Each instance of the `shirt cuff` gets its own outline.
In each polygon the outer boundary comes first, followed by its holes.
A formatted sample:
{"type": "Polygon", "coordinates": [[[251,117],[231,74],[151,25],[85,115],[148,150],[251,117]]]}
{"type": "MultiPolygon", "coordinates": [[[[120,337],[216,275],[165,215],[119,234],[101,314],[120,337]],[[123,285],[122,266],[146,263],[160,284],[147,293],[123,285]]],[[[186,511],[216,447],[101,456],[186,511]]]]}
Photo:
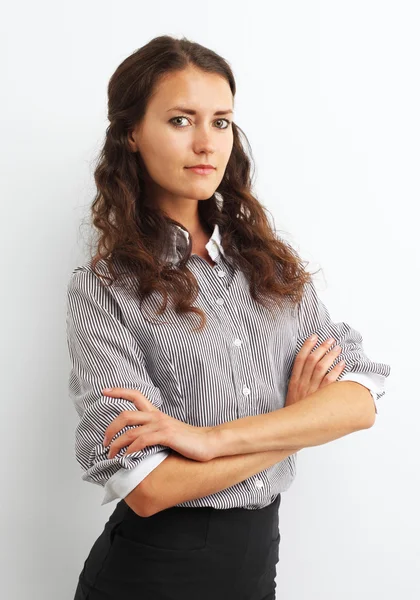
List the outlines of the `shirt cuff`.
{"type": "Polygon", "coordinates": [[[358,382],[368,388],[372,396],[375,406],[375,411],[377,414],[377,408],[376,403],[378,394],[384,391],[384,376],[374,373],[357,373],[349,372],[342,377],[339,381],[343,381],[345,380],[358,382]]]}
{"type": "Polygon", "coordinates": [[[170,450],[162,450],[154,454],[146,457],[135,467],[131,469],[126,469],[122,467],[113,475],[109,479],[104,486],[105,494],[101,505],[104,505],[118,498],[124,498],[153,470],[166,458],[171,454],[170,450]]]}

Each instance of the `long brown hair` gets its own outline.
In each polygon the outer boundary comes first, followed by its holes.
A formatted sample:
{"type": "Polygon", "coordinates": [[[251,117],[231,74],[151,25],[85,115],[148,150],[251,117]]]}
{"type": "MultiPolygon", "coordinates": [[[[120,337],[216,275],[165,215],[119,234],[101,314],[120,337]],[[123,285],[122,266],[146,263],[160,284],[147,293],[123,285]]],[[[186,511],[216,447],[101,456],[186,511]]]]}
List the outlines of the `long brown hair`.
{"type": "MultiPolygon", "coordinates": [[[[108,118],[110,122],[94,173],[97,193],[91,207],[92,225],[96,228],[95,255],[91,260],[92,269],[100,276],[117,283],[125,268],[134,278],[138,298],[142,299],[152,292],[162,294],[163,302],[157,314],[162,314],[166,308],[169,294],[177,313],[193,312],[200,316],[200,330],[206,326],[206,315],[201,309],[192,305],[198,295],[198,283],[186,264],[191,252],[191,237],[187,248],[176,268],[160,260],[161,253],[172,238],[168,228],[175,223],[184,229],[183,225],[165,215],[148,201],[145,192],[144,166],[139,152],[131,152],[127,140],[129,131],[139,123],[145,114],[147,103],[163,74],[182,70],[192,65],[206,72],[219,74],[226,79],[234,98],[236,90],[235,78],[227,61],[213,51],[184,37],[180,39],[165,35],[155,38],[123,60],[110,79],[108,87],[108,118]],[[109,276],[95,270],[99,261],[105,262],[109,276]]],[[[301,300],[304,285],[312,275],[305,270],[297,252],[271,228],[267,215],[268,210],[260,203],[252,191],[251,167],[252,154],[246,135],[233,121],[233,147],[223,178],[214,194],[209,198],[198,202],[199,217],[204,228],[210,231],[218,224],[226,257],[247,276],[252,298],[267,307],[267,301],[277,300],[280,304],[286,297],[297,303],[301,300]],[[247,143],[248,153],[245,151],[240,133],[247,143]]]]}

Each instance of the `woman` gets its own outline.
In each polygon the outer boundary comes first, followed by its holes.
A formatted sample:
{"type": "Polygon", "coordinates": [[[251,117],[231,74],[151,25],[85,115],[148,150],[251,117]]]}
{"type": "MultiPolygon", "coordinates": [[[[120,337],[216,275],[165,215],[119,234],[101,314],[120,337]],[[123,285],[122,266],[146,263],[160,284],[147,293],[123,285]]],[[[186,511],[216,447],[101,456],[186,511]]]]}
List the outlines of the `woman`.
{"type": "Polygon", "coordinates": [[[233,121],[235,81],[228,63],[214,52],[188,40],[161,35],[125,59],[112,76],[108,90],[109,127],[95,175],[98,192],[92,207],[93,223],[99,234],[95,257],[72,272],[68,288],[67,334],[72,367],[69,380],[70,393],[81,420],[76,431],[76,458],[84,470],[83,479],[105,487],[104,504],[114,499],[120,500],[84,563],[74,600],[175,599],[273,600],[280,539],[278,511],[281,497],[295,477],[297,451],[371,426],[375,419],[375,401],[384,394],[384,383],[391,367],[370,360],[363,351],[361,334],[344,322],[334,323],[295,251],[271,229],[264,208],[251,192],[251,161],[242,144],[239,127],[233,121]]]}

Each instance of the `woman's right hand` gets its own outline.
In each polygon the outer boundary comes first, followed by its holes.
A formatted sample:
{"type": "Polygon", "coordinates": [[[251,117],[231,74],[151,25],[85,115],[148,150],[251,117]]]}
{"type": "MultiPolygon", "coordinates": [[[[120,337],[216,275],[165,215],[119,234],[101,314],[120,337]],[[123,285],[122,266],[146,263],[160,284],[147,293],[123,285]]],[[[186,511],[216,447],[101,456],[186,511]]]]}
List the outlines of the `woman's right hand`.
{"type": "Polygon", "coordinates": [[[321,344],[316,350],[312,351],[317,342],[317,338],[312,342],[309,337],[304,343],[301,349],[295,359],[291,376],[289,382],[287,395],[284,407],[298,402],[317,390],[331,383],[335,382],[345,366],[345,361],[340,362],[328,373],[326,373],[340,353],[341,347],[337,345],[331,351],[326,354],[327,351],[335,342],[334,338],[330,338],[321,344]]]}

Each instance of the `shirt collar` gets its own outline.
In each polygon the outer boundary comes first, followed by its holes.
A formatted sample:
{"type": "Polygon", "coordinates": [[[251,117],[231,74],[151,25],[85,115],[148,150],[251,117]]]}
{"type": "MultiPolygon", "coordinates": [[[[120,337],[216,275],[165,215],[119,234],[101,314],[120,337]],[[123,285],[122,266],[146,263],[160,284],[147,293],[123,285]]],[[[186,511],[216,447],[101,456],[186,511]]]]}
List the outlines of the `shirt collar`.
{"type": "MultiPolygon", "coordinates": [[[[171,228],[172,235],[169,253],[167,260],[173,264],[177,264],[180,259],[180,255],[188,245],[189,241],[189,233],[177,225],[173,225],[171,228]]],[[[205,247],[214,262],[218,258],[219,254],[226,256],[221,242],[221,236],[218,224],[215,224],[212,235],[211,236],[205,247]]]]}

